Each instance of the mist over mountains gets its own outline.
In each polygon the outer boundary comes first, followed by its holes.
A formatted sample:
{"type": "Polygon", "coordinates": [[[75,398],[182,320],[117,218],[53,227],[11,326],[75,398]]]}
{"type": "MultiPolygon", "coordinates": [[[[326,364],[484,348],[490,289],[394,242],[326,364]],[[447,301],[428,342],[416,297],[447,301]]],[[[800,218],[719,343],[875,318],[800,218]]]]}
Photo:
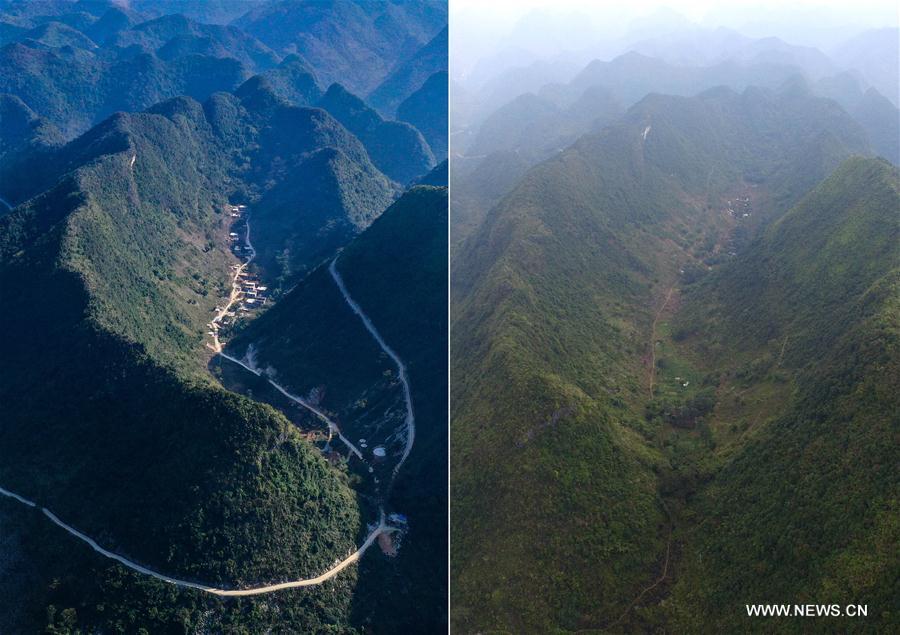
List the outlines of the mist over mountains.
{"type": "MultiPolygon", "coordinates": [[[[887,547],[898,521],[891,499],[900,484],[890,468],[897,406],[889,387],[898,381],[897,312],[900,223],[896,25],[868,33],[872,23],[815,30],[829,21],[815,14],[796,30],[804,40],[792,43],[776,10],[769,22],[749,12],[746,32],[711,12],[703,24],[666,9],[634,21],[594,23],[581,14],[575,29],[561,7],[555,15],[531,14],[479,49],[463,50],[451,65],[451,318],[452,630],[459,632],[750,632],[764,626],[747,620],[744,603],[869,602],[868,629],[892,629],[895,557],[887,547]],[[861,494],[846,505],[847,491],[861,494]]],[[[799,632],[799,623],[778,622],[773,632],[799,632]]],[[[489,16],[469,6],[466,25],[489,16]]],[[[835,628],[854,628],[850,620],[837,618],[835,628]]]]}

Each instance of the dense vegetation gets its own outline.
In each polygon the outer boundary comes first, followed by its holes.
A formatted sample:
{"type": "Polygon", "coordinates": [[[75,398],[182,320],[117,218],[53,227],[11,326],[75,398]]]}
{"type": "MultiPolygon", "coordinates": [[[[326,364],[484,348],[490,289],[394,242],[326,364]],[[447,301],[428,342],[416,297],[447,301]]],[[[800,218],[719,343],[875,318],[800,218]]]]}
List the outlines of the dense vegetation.
{"type": "MultiPolygon", "coordinates": [[[[258,38],[276,51],[298,54],[315,68],[325,86],[339,81],[355,94],[366,95],[398,65],[421,55],[419,50],[447,24],[447,3],[416,0],[401,2],[373,2],[369,0],[325,0],[314,2],[304,2],[296,0],[276,0],[252,10],[234,22],[235,26],[258,38]]],[[[439,53],[445,68],[447,63],[446,37],[439,53]]],[[[373,101],[380,110],[382,105],[373,101]]]]}
{"type": "MultiPolygon", "coordinates": [[[[668,586],[652,584],[676,565],[685,520],[693,521],[685,501],[713,470],[721,399],[715,367],[703,364],[704,356],[675,348],[667,314],[679,306],[679,270],[703,272],[726,256],[729,243],[762,224],[773,223],[850,154],[869,151],[864,132],[836,103],[814,97],[804,85],[790,84],[775,92],[752,87],[740,94],[720,88],[689,99],[652,94],[632,108],[619,123],[587,138],[530,171],[459,248],[454,274],[452,389],[453,497],[453,622],[462,633],[489,630],[536,632],[622,627],[643,630],[664,627],[665,613],[639,608],[654,603],[668,586]],[[753,200],[752,217],[726,213],[738,195],[753,200]],[[652,364],[656,377],[651,396],[648,387],[652,364]],[[640,597],[638,611],[628,609],[640,597]]],[[[773,410],[785,406],[785,378],[776,376],[747,396],[757,415],[765,414],[757,401],[767,390],[773,410]]],[[[750,363],[737,379],[752,383],[760,370],[750,363]]],[[[879,259],[864,240],[859,241],[866,258],[879,259]]],[[[694,604],[684,615],[710,608],[694,604]]]]}
{"type": "MultiPolygon", "coordinates": [[[[447,54],[448,44],[448,28],[445,21],[442,28],[425,44],[413,54],[403,58],[368,96],[368,101],[386,115],[393,116],[398,106],[415,92],[424,86],[429,77],[438,72],[448,70],[447,54]]],[[[430,9],[438,8],[438,3],[430,3],[430,9]]]]}
{"type": "Polygon", "coordinates": [[[448,102],[449,77],[446,71],[440,71],[430,76],[420,88],[404,100],[397,108],[397,118],[413,125],[423,134],[437,161],[446,160],[448,149],[448,110],[434,107],[438,104],[443,104],[448,102]]]}
{"type": "MultiPolygon", "coordinates": [[[[717,391],[723,402],[710,421],[719,450],[711,456],[716,476],[697,490],[690,512],[695,521],[684,528],[684,560],[676,579],[668,614],[680,628],[695,630],[700,624],[724,631],[748,627],[734,607],[746,602],[868,603],[870,618],[863,623],[834,623],[837,629],[896,630],[897,553],[888,546],[898,538],[898,512],[893,497],[899,483],[890,439],[897,431],[898,336],[900,180],[896,169],[882,160],[848,160],[732,263],[686,290],[685,307],[674,320],[682,334],[679,349],[695,352],[723,378],[717,391]],[[752,401],[778,383],[790,382],[795,388],[771,417],[762,417],[752,401]],[[730,386],[740,382],[744,393],[738,401],[730,386]]],[[[785,622],[781,628],[799,632],[801,626],[785,622]]]]}
{"type": "MultiPolygon", "coordinates": [[[[105,0],[86,2],[9,2],[0,7],[0,92],[15,95],[71,138],[117,111],[140,111],[166,98],[187,95],[202,101],[217,91],[232,91],[255,73],[260,73],[275,92],[296,105],[311,105],[320,98],[319,77],[325,86],[338,80],[359,94],[367,94],[383,79],[398,86],[386,91],[395,104],[383,113],[393,116],[396,105],[421,86],[430,73],[446,68],[446,29],[440,34],[447,18],[445,4],[421,1],[398,4],[348,0],[308,3],[285,1],[230,3],[226,0],[209,3],[174,2],[132,2],[127,6],[105,0]],[[245,15],[236,16],[232,24],[202,22],[230,17],[241,6],[245,15]]],[[[445,113],[446,99],[435,109],[445,113]]]]}
{"type": "MultiPolygon", "coordinates": [[[[144,109],[161,100],[182,94],[203,100],[216,91],[234,89],[256,70],[263,70],[277,64],[278,58],[260,42],[234,28],[201,24],[179,15],[170,15],[143,22],[138,15],[99,3],[85,3],[85,8],[95,12],[78,14],[82,21],[72,21],[73,27],[55,21],[37,25],[40,35],[26,29],[21,35],[6,39],[0,49],[0,92],[16,95],[40,116],[59,127],[69,139],[117,111],[135,111],[144,109]],[[60,31],[70,35],[66,40],[60,39],[60,31]]],[[[0,19],[30,26],[42,18],[17,14],[12,6],[7,13],[0,12],[0,19]]]]}
{"type": "MultiPolygon", "coordinates": [[[[439,610],[446,595],[446,564],[437,554],[446,553],[447,402],[446,385],[447,248],[446,243],[447,189],[421,186],[407,192],[341,253],[337,265],[351,294],[408,367],[416,419],[416,443],[386,503],[388,511],[398,511],[410,517],[410,530],[396,560],[365,559],[353,615],[380,632],[396,629],[440,630],[446,623],[446,614],[439,610]]],[[[324,265],[312,273],[271,309],[233,339],[229,348],[240,357],[252,346],[257,364],[274,372],[277,380],[299,394],[310,395],[338,420],[348,437],[368,439],[370,447],[384,435],[383,425],[391,431],[404,423],[395,413],[403,408],[395,367],[346,304],[324,265]]]]}
{"type": "MultiPolygon", "coordinates": [[[[242,99],[218,93],[202,105],[185,97],[165,102],[145,114],[115,116],[66,145],[45,148],[45,159],[19,198],[27,201],[2,218],[0,253],[4,311],[2,328],[14,341],[6,359],[22,371],[3,374],[1,388],[6,409],[1,442],[4,486],[28,495],[107,546],[163,572],[225,587],[316,575],[355,547],[365,529],[345,474],[327,464],[277,411],[219,389],[206,377],[203,338],[210,310],[227,291],[228,258],[221,248],[230,218],[222,213],[227,196],[256,196],[279,188],[286,175],[308,174],[309,181],[291,181],[296,200],[315,191],[314,181],[331,178],[335,188],[348,187],[340,173],[318,173],[316,156],[341,156],[344,170],[360,170],[390,194],[389,182],[372,167],[361,144],[324,111],[289,107],[267,91],[246,91],[242,99]]],[[[51,604],[74,626],[132,632],[141,626],[158,632],[188,628],[204,619],[256,630],[269,625],[348,625],[355,576],[352,571],[322,588],[286,594],[277,600],[224,604],[187,592],[160,592],[160,586],[88,557],[54,565],[42,543],[25,539],[21,546],[40,576],[62,577],[59,586],[30,596],[31,608],[12,629],[49,618],[44,609],[51,604]]],[[[301,213],[296,219],[316,231],[332,222],[301,213]]],[[[334,215],[351,208],[346,196],[319,210],[334,215]]],[[[52,530],[40,532],[48,542],[73,540],[52,530]]],[[[356,184],[354,196],[365,196],[371,185],[356,184]]]]}
{"type": "MultiPolygon", "coordinates": [[[[401,183],[406,184],[430,170],[435,165],[435,158],[421,133],[408,123],[397,121],[386,121],[373,109],[367,106],[362,100],[346,91],[340,84],[332,84],[317,105],[326,110],[339,121],[364,144],[374,164],[388,176],[401,183]]],[[[428,108],[436,111],[435,106],[446,103],[446,91],[443,100],[438,96],[429,103],[428,108]]]]}

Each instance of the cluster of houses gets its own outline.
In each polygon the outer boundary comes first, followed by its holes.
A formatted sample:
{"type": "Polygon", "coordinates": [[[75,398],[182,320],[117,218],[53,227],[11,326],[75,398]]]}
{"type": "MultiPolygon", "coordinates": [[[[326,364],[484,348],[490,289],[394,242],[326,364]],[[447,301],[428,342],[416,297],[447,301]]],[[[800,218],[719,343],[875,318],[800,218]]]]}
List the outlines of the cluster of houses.
{"type": "Polygon", "coordinates": [[[252,274],[243,271],[238,274],[237,282],[240,286],[240,304],[238,310],[247,311],[266,305],[268,301],[268,288],[260,283],[258,277],[252,274]]]}
{"type": "Polygon", "coordinates": [[[734,218],[747,218],[751,216],[752,212],[750,198],[747,196],[743,197],[738,197],[733,201],[728,199],[726,212],[734,218]]]}
{"type": "MultiPolygon", "coordinates": [[[[236,273],[234,283],[238,293],[234,309],[227,312],[221,322],[223,326],[228,326],[244,314],[267,304],[269,300],[267,287],[261,284],[257,275],[247,272],[241,265],[235,264],[231,269],[236,273]]],[[[235,231],[230,231],[229,236],[232,251],[238,258],[247,259],[252,255],[252,248],[242,240],[240,234],[235,231]]],[[[231,205],[230,210],[231,217],[238,223],[244,216],[247,209],[245,205],[231,205]]]]}

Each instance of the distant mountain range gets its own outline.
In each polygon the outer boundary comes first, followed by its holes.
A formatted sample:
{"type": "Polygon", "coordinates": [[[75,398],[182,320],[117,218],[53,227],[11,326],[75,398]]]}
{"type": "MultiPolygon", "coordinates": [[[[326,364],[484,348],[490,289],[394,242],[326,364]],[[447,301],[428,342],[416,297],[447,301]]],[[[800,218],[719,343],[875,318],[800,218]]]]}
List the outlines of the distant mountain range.
{"type": "MultiPolygon", "coordinates": [[[[802,476],[756,480],[753,474],[774,474],[800,462],[803,447],[840,445],[819,424],[832,373],[847,377],[834,399],[858,389],[882,391],[897,369],[847,360],[847,350],[879,337],[890,348],[890,327],[881,326],[891,311],[896,264],[898,194],[896,170],[884,161],[852,157],[872,153],[865,130],[834,101],[817,97],[807,85],[793,81],[777,90],[716,88],[692,97],[649,94],[600,133],[586,136],[527,172],[463,239],[454,253],[452,324],[453,616],[460,632],[616,629],[648,631],[663,623],[685,633],[711,624],[726,632],[743,625],[733,607],[747,588],[725,580],[753,578],[761,602],[860,583],[853,572],[859,551],[886,518],[875,508],[844,513],[828,507],[851,537],[802,516],[818,506],[796,507],[794,501],[833,496],[866,482],[865,501],[889,491],[886,455],[830,482],[835,466],[809,457],[802,476]],[[772,565],[774,544],[784,533],[769,530],[774,513],[783,527],[807,527],[802,544],[817,544],[830,572],[785,567],[771,588],[757,572],[772,565]],[[815,325],[833,312],[821,302],[850,302],[831,332],[815,325]],[[811,359],[845,359],[846,367],[810,368],[811,359]],[[791,306],[809,295],[808,307],[791,323],[791,306]],[[808,422],[800,436],[775,433],[808,422]]],[[[872,399],[859,415],[874,426],[857,447],[884,436],[893,397],[872,399]]]]}
{"type": "MultiPolygon", "coordinates": [[[[166,6],[134,1],[128,7],[109,1],[91,2],[24,3],[11,1],[0,7],[0,92],[18,96],[34,111],[56,124],[69,139],[117,111],[139,111],[167,98],[186,94],[202,101],[216,91],[232,91],[253,74],[266,71],[291,58],[294,67],[300,62],[315,79],[327,85],[338,81],[362,96],[377,88],[371,102],[393,118],[397,105],[421,88],[432,74],[446,69],[446,4],[425,1],[397,4],[344,0],[322,3],[306,3],[293,1],[242,3],[216,2],[199,11],[192,2],[165,2],[190,14],[171,13],[166,6]],[[230,24],[204,22],[223,19],[241,6],[246,10],[230,24]]],[[[290,90],[294,98],[311,99],[309,86],[290,90]]],[[[273,72],[269,78],[276,86],[285,84],[284,73],[273,72]]]]}

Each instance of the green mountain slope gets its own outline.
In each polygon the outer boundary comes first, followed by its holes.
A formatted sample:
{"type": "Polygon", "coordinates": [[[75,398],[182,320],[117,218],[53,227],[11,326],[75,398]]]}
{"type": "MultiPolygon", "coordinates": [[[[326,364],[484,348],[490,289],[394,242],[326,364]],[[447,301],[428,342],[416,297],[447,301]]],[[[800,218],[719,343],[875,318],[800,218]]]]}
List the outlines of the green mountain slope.
{"type": "Polygon", "coordinates": [[[444,27],[423,46],[407,58],[401,60],[368,96],[368,101],[382,112],[392,116],[399,105],[416,91],[423,87],[426,81],[435,73],[448,70],[447,52],[448,48],[448,28],[445,23],[444,27]]]}
{"type": "Polygon", "coordinates": [[[238,62],[230,58],[218,58],[192,54],[166,61],[149,52],[111,60],[86,50],[41,49],[14,43],[0,48],[0,91],[18,96],[33,110],[56,125],[70,138],[90,127],[116,111],[140,111],[159,101],[182,94],[205,100],[213,92],[234,89],[251,74],[238,62]]]}
{"type": "MultiPolygon", "coordinates": [[[[56,127],[38,116],[18,97],[2,94],[0,98],[0,185],[0,194],[9,205],[14,205],[22,200],[23,192],[35,191],[34,179],[40,180],[40,175],[48,153],[63,142],[63,136],[56,127]]],[[[7,211],[5,206],[0,206],[3,212],[7,211]]]]}
{"type": "Polygon", "coordinates": [[[622,114],[622,107],[610,91],[600,85],[587,88],[582,95],[570,105],[559,107],[547,98],[532,94],[522,95],[499,109],[485,119],[467,150],[467,154],[481,156],[497,152],[519,152],[533,164],[563,149],[585,134],[598,131],[622,114]]]}
{"type": "Polygon", "coordinates": [[[448,112],[446,107],[448,100],[449,77],[446,70],[432,74],[419,89],[404,100],[397,108],[397,119],[411,124],[419,130],[425,138],[438,161],[446,159],[448,150],[448,112]]]}
{"type": "MultiPolygon", "coordinates": [[[[21,195],[23,203],[0,219],[0,290],[8,306],[0,325],[13,341],[5,359],[22,371],[0,375],[0,397],[6,406],[0,441],[3,486],[39,502],[106,547],[164,573],[217,586],[234,587],[315,576],[356,548],[366,530],[346,473],[330,465],[277,410],[222,390],[206,373],[205,322],[229,289],[226,197],[262,197],[289,182],[298,201],[316,191],[315,181],[333,179],[335,189],[351,188],[355,197],[367,197],[367,186],[391,194],[389,182],[372,167],[360,143],[323,110],[294,108],[259,92],[240,98],[218,93],[202,105],[188,98],[173,99],[141,114],[118,114],[64,146],[47,149],[40,176],[21,195]],[[360,169],[370,174],[369,182],[340,183],[346,172],[360,169]],[[316,156],[343,157],[336,170],[316,162],[316,156]]],[[[321,587],[226,603],[196,591],[180,590],[125,571],[56,528],[40,527],[42,516],[3,501],[5,519],[20,530],[20,552],[44,590],[28,593],[24,621],[3,627],[26,632],[58,618],[86,630],[175,632],[214,623],[218,629],[347,628],[356,576],[352,568],[321,587]]],[[[315,234],[325,230],[337,215],[306,224],[315,234]]],[[[294,217],[306,223],[302,208],[294,217]]]]}
{"type": "Polygon", "coordinates": [[[127,30],[121,30],[107,43],[108,47],[126,49],[130,48],[154,53],[164,60],[168,60],[189,55],[204,55],[217,58],[234,58],[251,71],[263,71],[278,64],[280,57],[259,41],[235,27],[204,24],[199,23],[179,14],[173,14],[140,23],[127,30]]]}
{"type": "MultiPolygon", "coordinates": [[[[280,98],[297,106],[314,106],[322,96],[322,91],[313,70],[297,55],[289,55],[276,67],[253,77],[247,82],[264,82],[267,88],[273,92],[280,98]]],[[[238,92],[243,90],[239,87],[238,92]]]]}
{"type": "MultiPolygon", "coordinates": [[[[234,22],[235,26],[258,38],[276,51],[299,54],[313,66],[326,86],[339,81],[355,94],[366,95],[399,63],[428,42],[447,22],[447,4],[417,0],[400,3],[369,2],[365,0],[325,0],[317,2],[299,2],[295,0],[278,0],[252,10],[234,22]]],[[[442,49],[445,66],[447,51],[446,44],[442,49]]]]}
{"type": "MultiPolygon", "coordinates": [[[[397,121],[386,121],[373,109],[368,107],[364,101],[346,91],[340,84],[332,84],[317,105],[326,110],[362,141],[375,165],[384,173],[399,182],[405,184],[426,173],[435,165],[435,158],[420,132],[408,123],[397,121]]],[[[432,106],[436,108],[446,108],[446,98],[432,106]]]]}
{"type": "MultiPolygon", "coordinates": [[[[410,529],[395,560],[370,557],[363,561],[353,615],[379,632],[410,629],[438,630],[446,624],[446,615],[434,608],[445,605],[447,572],[444,560],[434,555],[446,552],[447,361],[445,341],[447,304],[446,189],[420,185],[408,191],[341,252],[337,267],[351,294],[407,366],[416,421],[415,444],[391,491],[383,490],[406,437],[402,398],[396,368],[346,303],[325,265],[315,270],[273,307],[230,341],[229,352],[239,358],[251,351],[256,364],[295,394],[306,395],[333,417],[350,440],[367,439],[368,447],[361,450],[383,485],[363,485],[374,506],[377,501],[409,518],[410,529]],[[389,450],[389,460],[381,465],[372,458],[372,448],[381,443],[389,450]]],[[[372,478],[356,459],[351,459],[349,466],[372,478]]]]}
{"type": "Polygon", "coordinates": [[[454,269],[452,364],[453,527],[454,622],[462,633],[493,629],[529,632],[607,628],[634,618],[628,606],[666,570],[679,511],[661,482],[672,461],[658,420],[647,416],[656,362],[652,353],[659,316],[677,287],[679,272],[727,257],[727,241],[759,224],[775,220],[851,153],[868,151],[864,132],[837,105],[792,85],[776,92],[751,87],[741,94],[720,88],[692,98],[651,95],[632,108],[619,123],[584,139],[529,172],[460,248],[454,269]],[[726,212],[738,194],[754,197],[753,215],[745,219],[726,212]]]}
{"type": "MultiPolygon", "coordinates": [[[[710,628],[728,630],[750,628],[745,614],[733,609],[744,602],[862,603],[870,606],[865,628],[888,631],[896,628],[897,554],[890,546],[898,537],[896,453],[889,440],[897,434],[897,382],[900,377],[897,300],[900,295],[900,180],[896,169],[883,160],[850,159],[761,236],[742,256],[687,290],[674,326],[682,333],[681,348],[699,353],[724,378],[718,392],[721,405],[710,423],[718,445],[716,477],[699,489],[690,509],[698,522],[684,531],[684,562],[675,581],[670,614],[680,629],[710,628]],[[794,387],[779,412],[766,420],[753,415],[753,399],[769,384],[788,381],[794,387]],[[745,404],[732,405],[725,383],[742,382],[745,404]],[[730,426],[742,428],[737,439],[730,426]]],[[[856,628],[856,623],[834,621],[835,628],[856,628]]],[[[800,625],[784,623],[784,632],[800,632],[800,625]]]]}

